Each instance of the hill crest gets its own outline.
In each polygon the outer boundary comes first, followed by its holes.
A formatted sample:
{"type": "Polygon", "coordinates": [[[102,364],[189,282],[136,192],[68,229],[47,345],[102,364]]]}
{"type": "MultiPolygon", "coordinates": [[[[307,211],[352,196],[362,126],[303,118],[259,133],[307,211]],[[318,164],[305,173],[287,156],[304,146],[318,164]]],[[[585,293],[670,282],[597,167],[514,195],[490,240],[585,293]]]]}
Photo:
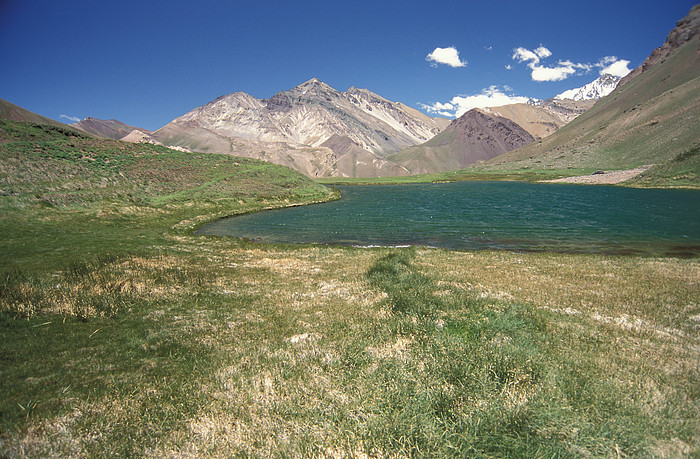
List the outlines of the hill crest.
{"type": "Polygon", "coordinates": [[[533,136],[514,121],[491,112],[478,109],[471,109],[453,121],[446,129],[430,140],[418,146],[407,148],[389,158],[394,162],[408,169],[413,173],[425,173],[442,172],[460,169],[475,163],[488,160],[501,154],[532,142],[535,140],[533,136]]]}

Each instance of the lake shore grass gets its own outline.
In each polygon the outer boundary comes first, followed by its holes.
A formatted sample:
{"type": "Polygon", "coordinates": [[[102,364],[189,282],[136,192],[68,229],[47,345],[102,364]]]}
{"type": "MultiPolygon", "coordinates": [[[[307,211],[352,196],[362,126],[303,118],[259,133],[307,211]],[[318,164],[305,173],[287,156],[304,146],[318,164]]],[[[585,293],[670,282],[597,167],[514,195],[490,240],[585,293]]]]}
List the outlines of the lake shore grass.
{"type": "Polygon", "coordinates": [[[421,183],[439,183],[461,181],[515,181],[538,182],[588,174],[595,172],[582,169],[570,170],[542,170],[538,171],[526,170],[500,171],[491,171],[475,169],[465,169],[463,170],[437,173],[400,176],[367,178],[357,177],[324,177],[314,178],[316,182],[328,185],[377,185],[384,184],[391,185],[421,183]]]}
{"type": "Polygon", "coordinates": [[[285,170],[229,157],[203,155],[193,158],[150,148],[124,151],[118,169],[93,168],[106,144],[32,131],[36,140],[10,149],[12,128],[5,127],[0,196],[0,374],[0,456],[190,456],[457,457],[691,456],[700,454],[700,259],[548,253],[460,252],[421,248],[361,248],[253,243],[239,238],[194,236],[196,226],[217,216],[332,199],[335,194],[285,170]],[[149,181],[136,181],[149,170],[149,181]]]}

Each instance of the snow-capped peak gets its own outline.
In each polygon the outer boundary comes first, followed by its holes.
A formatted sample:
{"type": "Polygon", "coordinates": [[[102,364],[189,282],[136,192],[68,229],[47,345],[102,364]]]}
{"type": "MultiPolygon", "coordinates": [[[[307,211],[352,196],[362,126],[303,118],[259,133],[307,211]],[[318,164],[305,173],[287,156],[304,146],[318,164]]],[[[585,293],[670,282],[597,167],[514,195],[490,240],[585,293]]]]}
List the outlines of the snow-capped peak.
{"type": "Polygon", "coordinates": [[[592,82],[582,87],[565,91],[554,98],[559,99],[570,99],[578,101],[585,100],[599,99],[611,93],[615,89],[620,78],[609,74],[604,74],[592,82]]]}

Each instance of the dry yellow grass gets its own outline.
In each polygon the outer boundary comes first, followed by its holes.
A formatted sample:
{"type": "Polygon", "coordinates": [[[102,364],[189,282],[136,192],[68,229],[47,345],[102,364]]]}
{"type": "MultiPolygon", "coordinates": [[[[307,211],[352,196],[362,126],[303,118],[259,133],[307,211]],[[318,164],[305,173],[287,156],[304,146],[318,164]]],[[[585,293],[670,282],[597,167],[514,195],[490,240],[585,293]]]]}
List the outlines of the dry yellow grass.
{"type": "MultiPolygon", "coordinates": [[[[506,252],[455,252],[427,249],[415,250],[414,265],[435,283],[434,297],[457,305],[464,297],[483,305],[483,313],[458,308],[446,310],[431,318],[404,317],[389,309],[388,294],[369,285],[365,274],[389,249],[351,249],[315,246],[294,248],[244,244],[226,239],[179,237],[171,255],[117,259],[82,277],[76,277],[62,298],[99,297],[110,291],[153,305],[143,310],[144,336],[138,340],[140,357],[135,374],[119,374],[114,365],[89,359],[79,363],[91,372],[102,372],[135,385],[133,389],[89,400],[67,399],[68,414],[30,420],[25,430],[3,433],[0,451],[8,455],[90,455],[97,451],[117,452],[104,444],[124,425],[135,422],[135,432],[152,432],[133,453],[146,456],[227,457],[237,454],[348,457],[380,457],[409,451],[410,437],[395,443],[369,439],[369,433],[382,431],[387,415],[379,407],[398,396],[409,410],[425,394],[451,401],[450,412],[464,419],[516,416],[555,394],[547,393],[564,383],[556,378],[544,385],[541,375],[573,365],[600,377],[608,389],[639,406],[649,418],[661,422],[698,377],[700,260],[506,252]],[[466,396],[459,380],[441,379],[449,360],[459,356],[454,326],[488,330],[499,317],[511,314],[520,304],[532,310],[524,315],[545,324],[540,352],[530,362],[521,349],[520,319],[476,345],[485,360],[510,367],[488,397],[478,392],[466,396]],[[161,354],[173,342],[210,355],[205,371],[197,370],[187,391],[196,406],[188,412],[167,404],[159,409],[177,413],[179,421],[166,428],[141,424],[129,416],[150,409],[171,391],[167,379],[148,379],[172,365],[161,354]],[[91,433],[83,429],[99,420],[101,427],[91,433]]],[[[572,454],[613,454],[615,442],[594,447],[586,441],[587,425],[568,418],[542,429],[538,436],[556,438],[560,447],[572,454]]],[[[697,451],[699,439],[672,435],[655,438],[646,450],[662,456],[697,451]]],[[[697,398],[686,399],[687,408],[700,407],[697,398]]],[[[48,306],[51,313],[70,312],[56,305],[48,306]]]]}

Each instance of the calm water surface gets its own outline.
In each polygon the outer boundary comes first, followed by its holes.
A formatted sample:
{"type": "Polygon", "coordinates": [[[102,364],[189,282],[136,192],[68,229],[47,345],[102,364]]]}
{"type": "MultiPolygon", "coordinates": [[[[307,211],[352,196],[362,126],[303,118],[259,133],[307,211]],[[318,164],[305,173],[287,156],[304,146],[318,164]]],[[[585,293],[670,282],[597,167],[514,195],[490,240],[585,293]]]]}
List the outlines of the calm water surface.
{"type": "Polygon", "coordinates": [[[658,190],[615,187],[507,182],[458,182],[442,184],[340,186],[343,198],[335,202],[269,211],[225,219],[201,227],[199,234],[233,236],[272,242],[342,244],[365,246],[421,245],[463,250],[493,249],[652,254],[700,256],[700,192],[692,190],[658,190]]]}

